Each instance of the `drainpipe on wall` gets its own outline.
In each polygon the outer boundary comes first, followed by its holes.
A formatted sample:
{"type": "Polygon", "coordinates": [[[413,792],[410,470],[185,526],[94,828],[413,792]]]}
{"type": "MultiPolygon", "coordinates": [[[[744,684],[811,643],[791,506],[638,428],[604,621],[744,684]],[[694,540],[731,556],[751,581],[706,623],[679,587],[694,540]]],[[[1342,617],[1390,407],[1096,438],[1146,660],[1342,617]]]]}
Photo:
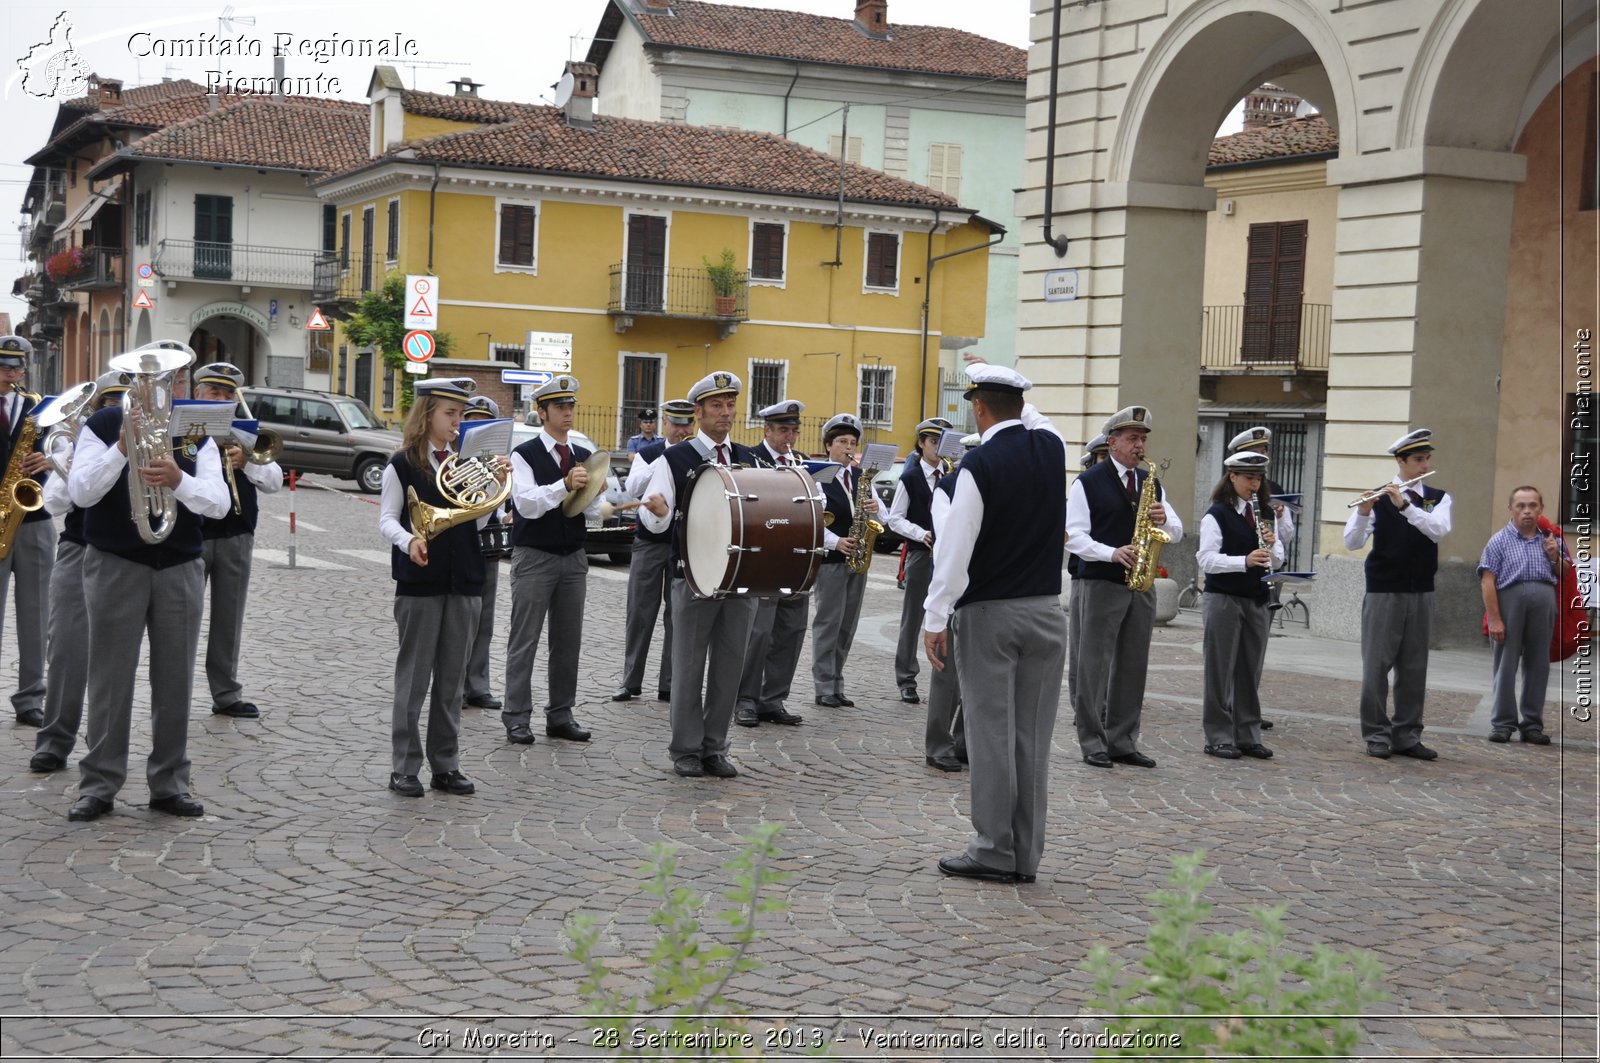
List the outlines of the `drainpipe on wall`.
{"type": "Polygon", "coordinates": [[[1056,0],[1054,7],[1052,30],[1045,172],[1043,237],[1046,243],[1051,246],[1058,258],[1065,258],[1070,241],[1065,234],[1053,234],[1053,204],[1054,164],[1056,153],[1057,108],[1061,15],[1064,0],[1056,0]]]}
{"type": "Polygon", "coordinates": [[[428,250],[427,273],[430,276],[434,275],[434,246],[436,190],[439,182],[440,165],[436,161],[433,166],[433,178],[430,187],[428,236],[428,250]]]}
{"type": "Polygon", "coordinates": [[[790,97],[801,72],[798,62],[795,66],[794,76],[783,98],[783,136],[787,139],[789,130],[789,109],[790,97]]]}

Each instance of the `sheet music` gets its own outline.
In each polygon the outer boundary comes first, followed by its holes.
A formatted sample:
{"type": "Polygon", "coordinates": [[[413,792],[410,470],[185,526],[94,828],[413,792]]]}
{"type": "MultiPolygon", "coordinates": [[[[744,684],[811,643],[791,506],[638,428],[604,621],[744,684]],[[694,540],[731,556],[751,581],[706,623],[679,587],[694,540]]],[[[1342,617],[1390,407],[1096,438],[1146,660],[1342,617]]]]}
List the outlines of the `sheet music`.
{"type": "Polygon", "coordinates": [[[892,444],[878,443],[864,445],[859,455],[859,463],[861,468],[881,471],[889,469],[895,464],[898,456],[897,448],[892,444]]]}
{"type": "Polygon", "coordinates": [[[238,405],[234,402],[215,402],[195,400],[174,400],[169,421],[169,432],[172,438],[178,439],[186,437],[197,427],[205,435],[220,439],[233,437],[233,418],[238,405]]]}
{"type": "Polygon", "coordinates": [[[254,450],[259,434],[259,420],[253,419],[236,419],[232,422],[234,439],[249,452],[254,450]]]}
{"type": "Polygon", "coordinates": [[[834,481],[842,470],[844,466],[839,463],[820,460],[808,460],[803,463],[804,468],[817,484],[822,485],[834,481]]]}
{"type": "Polygon", "coordinates": [[[465,461],[474,458],[490,458],[506,456],[510,452],[513,435],[513,419],[498,419],[496,420],[464,422],[460,425],[457,449],[460,461],[465,461]]]}
{"type": "Polygon", "coordinates": [[[947,458],[958,461],[964,454],[964,448],[961,442],[965,434],[958,430],[946,429],[941,434],[937,450],[937,455],[942,458],[947,458]]]}

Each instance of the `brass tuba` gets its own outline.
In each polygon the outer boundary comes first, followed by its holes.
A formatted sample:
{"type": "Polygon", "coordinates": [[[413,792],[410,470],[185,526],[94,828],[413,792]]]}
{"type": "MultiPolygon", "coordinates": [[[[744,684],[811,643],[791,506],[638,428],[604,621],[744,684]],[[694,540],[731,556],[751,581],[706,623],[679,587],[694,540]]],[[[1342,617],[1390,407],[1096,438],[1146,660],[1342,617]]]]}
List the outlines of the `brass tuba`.
{"type": "Polygon", "coordinates": [[[436,474],[435,485],[448,503],[449,507],[436,507],[421,501],[414,488],[407,487],[407,503],[413,533],[427,543],[452,527],[490,514],[502,506],[511,495],[512,483],[509,474],[503,483],[498,480],[492,459],[480,457],[463,461],[453,452],[441,464],[436,474]]]}
{"type": "Polygon", "coordinates": [[[32,452],[37,430],[37,422],[33,416],[25,416],[0,485],[0,561],[9,556],[19,528],[26,514],[40,509],[43,504],[42,487],[38,482],[22,473],[21,465],[27,454],[32,452]]]}
{"type": "MultiPolygon", "coordinates": [[[[1154,525],[1150,516],[1151,508],[1159,502],[1156,465],[1147,461],[1148,473],[1141,491],[1136,512],[1135,528],[1131,542],[1137,549],[1135,564],[1125,575],[1126,585],[1132,590],[1141,592],[1150,590],[1159,571],[1158,561],[1162,547],[1172,541],[1172,537],[1163,529],[1154,525]]],[[[1168,464],[1164,460],[1162,469],[1168,464]]]]}
{"type": "Polygon", "coordinates": [[[129,389],[122,397],[123,420],[122,437],[128,460],[127,481],[132,518],[141,540],[150,545],[162,543],[171,535],[177,521],[177,504],[172,489],[145,483],[138,469],[171,457],[172,449],[169,430],[175,377],[192,363],[192,353],[150,347],[118,355],[109,360],[109,369],[130,375],[129,389]]]}
{"type": "Polygon", "coordinates": [[[92,407],[97,390],[94,381],[85,381],[62,392],[37,418],[38,427],[46,432],[43,451],[57,476],[69,476],[72,456],[81,427],[92,407]]]}

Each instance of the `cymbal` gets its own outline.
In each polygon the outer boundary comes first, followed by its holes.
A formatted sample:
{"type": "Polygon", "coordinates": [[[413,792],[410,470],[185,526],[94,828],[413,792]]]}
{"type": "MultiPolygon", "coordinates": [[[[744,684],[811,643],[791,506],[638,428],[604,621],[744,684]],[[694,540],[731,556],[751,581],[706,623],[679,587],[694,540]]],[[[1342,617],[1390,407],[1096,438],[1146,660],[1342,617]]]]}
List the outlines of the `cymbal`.
{"type": "Polygon", "coordinates": [[[596,452],[583,461],[583,467],[588,471],[588,481],[583,489],[570,491],[561,505],[563,516],[571,517],[581,513],[606,489],[611,455],[607,452],[596,452]]]}

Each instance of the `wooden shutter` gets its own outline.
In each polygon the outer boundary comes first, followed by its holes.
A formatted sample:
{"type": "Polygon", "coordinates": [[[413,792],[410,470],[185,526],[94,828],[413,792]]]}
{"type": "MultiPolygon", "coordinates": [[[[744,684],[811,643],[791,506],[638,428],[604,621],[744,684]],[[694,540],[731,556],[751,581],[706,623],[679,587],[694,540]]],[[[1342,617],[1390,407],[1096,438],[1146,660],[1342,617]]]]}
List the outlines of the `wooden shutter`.
{"type": "Polygon", "coordinates": [[[501,211],[500,234],[498,260],[501,264],[527,266],[534,265],[534,242],[535,212],[532,207],[517,205],[503,205],[501,211]]]}
{"type": "Polygon", "coordinates": [[[753,228],[751,277],[773,280],[783,280],[784,248],[784,229],[782,225],[767,223],[756,223],[753,228]]]}
{"type": "Polygon", "coordinates": [[[1249,363],[1295,363],[1299,353],[1299,335],[1305,268],[1307,221],[1251,224],[1247,238],[1247,261],[1241,349],[1241,361],[1249,363]]]}
{"type": "Polygon", "coordinates": [[[630,214],[627,221],[628,233],[628,244],[626,268],[628,309],[660,311],[664,307],[665,271],[666,218],[654,215],[630,214]]]}
{"type": "MultiPolygon", "coordinates": [[[[845,156],[847,162],[859,165],[861,161],[863,143],[862,138],[853,136],[848,138],[848,152],[845,156]]],[[[838,157],[842,154],[841,147],[842,141],[839,134],[830,134],[828,152],[831,156],[838,157]]]]}
{"type": "Polygon", "coordinates": [[[386,231],[386,259],[392,262],[397,260],[399,240],[399,200],[392,200],[387,203],[386,231]]]}
{"type": "Polygon", "coordinates": [[[959,197],[963,146],[956,144],[931,144],[929,150],[929,186],[955,197],[959,197]]]}
{"type": "Polygon", "coordinates": [[[885,233],[872,233],[868,235],[866,283],[871,287],[892,288],[896,286],[896,274],[898,239],[897,235],[885,233]]]}

